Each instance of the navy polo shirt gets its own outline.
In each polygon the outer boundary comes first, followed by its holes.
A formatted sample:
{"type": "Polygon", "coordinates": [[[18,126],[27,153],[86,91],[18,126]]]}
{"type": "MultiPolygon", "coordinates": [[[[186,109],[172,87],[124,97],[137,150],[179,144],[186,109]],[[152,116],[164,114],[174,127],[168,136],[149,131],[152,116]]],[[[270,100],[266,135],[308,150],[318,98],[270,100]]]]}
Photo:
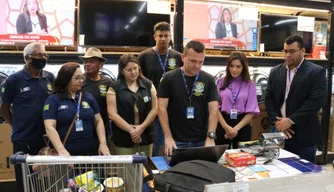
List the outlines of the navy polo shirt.
{"type": "Polygon", "coordinates": [[[45,132],[44,124],[42,115],[44,103],[47,98],[51,93],[52,89],[52,83],[54,79],[54,75],[52,73],[42,70],[40,78],[33,78],[27,70],[25,65],[24,69],[23,69],[9,76],[1,89],[2,95],[2,104],[13,104],[13,108],[12,111],[13,115],[12,120],[12,132],[11,139],[13,143],[23,144],[28,145],[39,146],[44,145],[43,136],[45,132]]]}
{"type": "MultiPolygon", "coordinates": [[[[65,146],[66,150],[70,153],[75,153],[75,154],[93,149],[96,136],[96,129],[94,124],[95,118],[95,114],[99,114],[99,108],[97,103],[93,96],[89,93],[83,93],[80,108],[79,118],[82,120],[83,126],[83,131],[77,131],[74,125],[71,131],[65,146]]],[[[75,115],[77,111],[77,105],[79,97],[79,93],[74,99],[70,98],[66,98],[62,99],[58,96],[54,94],[50,95],[46,101],[44,107],[43,116],[44,120],[52,119],[57,121],[56,125],[56,129],[60,137],[61,141],[63,141],[65,137],[69,127],[72,122],[75,115]]]]}

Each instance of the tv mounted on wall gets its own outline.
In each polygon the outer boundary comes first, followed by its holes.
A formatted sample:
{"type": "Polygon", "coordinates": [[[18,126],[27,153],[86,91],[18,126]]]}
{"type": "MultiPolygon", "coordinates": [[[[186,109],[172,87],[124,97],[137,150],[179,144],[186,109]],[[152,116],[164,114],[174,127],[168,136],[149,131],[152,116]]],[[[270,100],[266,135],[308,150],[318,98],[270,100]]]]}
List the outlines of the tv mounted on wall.
{"type": "Polygon", "coordinates": [[[170,15],[166,14],[153,14],[147,13],[147,1],[116,0],[80,0],[79,11],[79,34],[84,36],[84,45],[103,46],[138,46],[143,47],[154,46],[155,42],[153,36],[154,33],[153,28],[156,23],[163,21],[170,22],[170,15]]]}
{"type": "Polygon", "coordinates": [[[0,44],[17,45],[23,45],[30,42],[41,42],[47,45],[74,45],[75,17],[75,0],[2,0],[0,3],[0,44]]]}
{"type": "Polygon", "coordinates": [[[191,40],[199,40],[205,44],[206,48],[215,49],[224,49],[231,50],[236,49],[241,50],[256,51],[258,46],[258,29],[257,14],[255,20],[242,19],[239,15],[240,8],[239,4],[216,2],[184,1],[184,45],[191,40]]]}
{"type": "Polygon", "coordinates": [[[260,36],[261,43],[264,43],[265,51],[277,52],[281,52],[283,49],[285,39],[289,36],[293,35],[297,35],[303,38],[304,42],[304,46],[306,50],[306,53],[310,53],[312,49],[313,43],[313,32],[308,32],[298,31],[297,28],[298,17],[296,16],[273,15],[267,14],[261,14],[261,38],[260,36]]]}

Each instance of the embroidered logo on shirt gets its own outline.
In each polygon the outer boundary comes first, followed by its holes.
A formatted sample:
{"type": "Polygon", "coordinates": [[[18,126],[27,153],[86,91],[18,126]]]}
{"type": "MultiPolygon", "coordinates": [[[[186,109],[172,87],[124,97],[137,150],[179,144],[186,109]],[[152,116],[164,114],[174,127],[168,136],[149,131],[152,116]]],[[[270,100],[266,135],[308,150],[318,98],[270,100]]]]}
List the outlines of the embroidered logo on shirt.
{"type": "Polygon", "coordinates": [[[104,85],[99,85],[98,87],[100,91],[101,95],[101,96],[105,97],[107,92],[107,87],[104,85]]]}
{"type": "Polygon", "coordinates": [[[47,83],[47,89],[48,91],[52,91],[52,85],[49,81],[49,83],[47,83]]]}
{"type": "Polygon", "coordinates": [[[83,108],[88,109],[86,108],[90,108],[90,104],[89,106],[88,102],[84,101],[81,102],[83,103],[81,103],[83,108]]]}
{"type": "Polygon", "coordinates": [[[150,101],[151,99],[151,97],[146,96],[144,97],[143,98],[144,102],[146,103],[150,101]]]}
{"type": "Polygon", "coordinates": [[[58,110],[63,110],[68,108],[68,105],[60,105],[58,108],[58,110]]]}
{"type": "Polygon", "coordinates": [[[176,62],[175,58],[172,58],[168,59],[169,70],[170,69],[172,70],[176,68],[176,62]]]}
{"type": "Polygon", "coordinates": [[[45,104],[47,105],[44,105],[43,111],[45,111],[49,110],[49,104],[45,104]]]}
{"type": "Polygon", "coordinates": [[[205,84],[202,82],[197,82],[194,90],[194,94],[195,96],[199,96],[203,95],[204,89],[205,84]]]}
{"type": "Polygon", "coordinates": [[[21,93],[24,92],[30,91],[32,89],[29,87],[23,87],[25,88],[21,88],[20,91],[21,93]]]}

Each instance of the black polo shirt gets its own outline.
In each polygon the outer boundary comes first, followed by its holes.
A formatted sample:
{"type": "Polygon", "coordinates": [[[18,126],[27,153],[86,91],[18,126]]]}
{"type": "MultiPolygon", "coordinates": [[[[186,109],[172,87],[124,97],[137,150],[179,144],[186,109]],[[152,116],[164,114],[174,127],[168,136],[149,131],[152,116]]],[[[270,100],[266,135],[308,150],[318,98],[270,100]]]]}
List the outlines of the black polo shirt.
{"type": "Polygon", "coordinates": [[[109,123],[109,119],[108,117],[106,99],[106,94],[112,82],[111,79],[105,76],[101,75],[101,79],[96,81],[91,80],[88,78],[87,77],[83,84],[82,89],[83,92],[87,92],[93,95],[93,96],[97,102],[98,105],[100,109],[100,113],[103,120],[106,128],[106,131],[107,137],[110,132],[108,128],[109,123]]]}
{"type": "Polygon", "coordinates": [[[52,84],[54,79],[54,75],[52,73],[42,70],[40,78],[33,78],[27,70],[25,65],[24,69],[23,69],[9,76],[5,82],[2,88],[2,104],[13,104],[12,131],[11,139],[13,143],[23,144],[28,145],[34,145],[39,146],[44,144],[43,138],[43,134],[45,134],[45,131],[43,119],[43,109],[44,103],[52,90],[52,84]]]}
{"type": "MultiPolygon", "coordinates": [[[[152,102],[151,91],[152,86],[152,82],[148,79],[139,77],[138,82],[139,87],[136,93],[135,93],[128,89],[128,87],[124,79],[119,79],[111,84],[113,85],[108,89],[108,94],[115,94],[118,114],[129,124],[135,125],[135,118],[134,109],[135,105],[137,106],[139,115],[139,124],[143,123],[151,109],[152,102]]],[[[113,136],[115,145],[122,147],[134,147],[130,134],[117,126],[114,122],[112,122],[113,136]]],[[[150,126],[146,128],[141,137],[143,142],[139,145],[147,145],[153,143],[154,132],[153,121],[150,126]]]]}
{"type": "MultiPolygon", "coordinates": [[[[159,59],[156,53],[153,48],[149,48],[140,53],[139,57],[139,61],[143,75],[152,81],[156,89],[158,89],[159,85],[163,72],[163,70],[160,64],[159,59]]],[[[184,66],[181,58],[181,53],[178,52],[172,49],[171,49],[168,56],[168,60],[165,68],[165,72],[184,66]]],[[[160,55],[161,57],[162,62],[164,63],[166,57],[166,53],[165,55],[160,55]]]]}
{"type": "MultiPolygon", "coordinates": [[[[188,142],[204,141],[206,138],[208,127],[208,118],[209,114],[208,109],[208,103],[212,101],[218,101],[219,99],[214,77],[204,71],[200,71],[197,83],[192,96],[192,107],[194,107],[194,119],[187,119],[186,112],[187,107],[190,105],[180,68],[165,74],[160,84],[158,95],[159,98],[168,98],[169,100],[167,109],[170,129],[173,137],[175,141],[188,142]]],[[[196,77],[186,77],[186,81],[190,94],[196,77]]]]}

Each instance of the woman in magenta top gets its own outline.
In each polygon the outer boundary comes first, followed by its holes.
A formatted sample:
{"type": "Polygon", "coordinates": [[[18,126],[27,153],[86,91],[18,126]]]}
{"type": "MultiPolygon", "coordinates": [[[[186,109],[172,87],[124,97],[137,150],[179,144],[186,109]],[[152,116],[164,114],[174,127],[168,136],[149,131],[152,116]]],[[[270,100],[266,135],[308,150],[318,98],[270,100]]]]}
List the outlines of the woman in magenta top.
{"type": "Polygon", "coordinates": [[[233,145],[233,149],[238,148],[238,142],[251,140],[251,127],[250,123],[255,115],[259,114],[259,109],[257,99],[255,83],[251,81],[248,68],[248,62],[244,53],[240,52],[232,52],[227,61],[226,72],[226,76],[217,80],[217,87],[220,98],[219,106],[221,113],[218,114],[218,126],[216,132],[217,136],[216,145],[227,144],[231,146],[231,142],[233,145]]]}

